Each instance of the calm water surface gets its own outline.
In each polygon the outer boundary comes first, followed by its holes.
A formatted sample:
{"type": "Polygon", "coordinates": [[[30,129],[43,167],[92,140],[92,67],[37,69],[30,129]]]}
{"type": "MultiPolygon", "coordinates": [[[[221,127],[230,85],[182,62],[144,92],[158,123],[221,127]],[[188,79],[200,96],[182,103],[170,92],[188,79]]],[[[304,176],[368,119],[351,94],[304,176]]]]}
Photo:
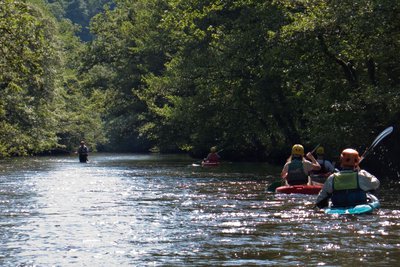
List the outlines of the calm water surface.
{"type": "Polygon", "coordinates": [[[315,196],[285,195],[266,193],[266,186],[275,179],[281,169],[263,164],[225,164],[216,168],[204,168],[192,166],[193,160],[184,156],[152,155],[99,154],[90,156],[90,164],[79,164],[76,157],[43,157],[0,161],[0,266],[299,266],[348,266],[353,265],[400,266],[400,212],[399,195],[400,185],[396,178],[384,180],[379,196],[383,208],[371,215],[334,217],[311,210],[315,196]]]}

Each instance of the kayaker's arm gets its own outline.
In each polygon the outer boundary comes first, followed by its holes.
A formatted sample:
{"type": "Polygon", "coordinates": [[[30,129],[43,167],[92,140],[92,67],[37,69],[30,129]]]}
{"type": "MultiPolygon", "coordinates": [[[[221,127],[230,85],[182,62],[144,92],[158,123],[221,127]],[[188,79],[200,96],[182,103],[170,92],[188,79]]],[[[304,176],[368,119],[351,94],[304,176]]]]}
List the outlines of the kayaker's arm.
{"type": "Polygon", "coordinates": [[[320,170],[321,168],[320,164],[318,162],[314,157],[312,154],[313,153],[308,152],[310,153],[307,153],[306,157],[311,160],[313,168],[313,170],[320,170]]]}
{"type": "Polygon", "coordinates": [[[378,189],[380,185],[380,183],[379,179],[375,177],[375,176],[364,170],[361,170],[359,173],[359,178],[360,188],[365,191],[369,191],[378,189]]]}
{"type": "Polygon", "coordinates": [[[330,193],[328,196],[322,199],[317,202],[316,202],[315,206],[319,208],[320,209],[325,208],[329,206],[329,200],[331,196],[330,197],[330,193]]]}
{"type": "Polygon", "coordinates": [[[322,188],[317,197],[315,206],[316,206],[321,209],[327,207],[329,204],[329,199],[331,198],[332,194],[332,184],[333,176],[330,176],[324,184],[322,188]]]}
{"type": "Polygon", "coordinates": [[[288,172],[288,164],[285,164],[281,172],[281,177],[282,179],[286,179],[288,172]]]}

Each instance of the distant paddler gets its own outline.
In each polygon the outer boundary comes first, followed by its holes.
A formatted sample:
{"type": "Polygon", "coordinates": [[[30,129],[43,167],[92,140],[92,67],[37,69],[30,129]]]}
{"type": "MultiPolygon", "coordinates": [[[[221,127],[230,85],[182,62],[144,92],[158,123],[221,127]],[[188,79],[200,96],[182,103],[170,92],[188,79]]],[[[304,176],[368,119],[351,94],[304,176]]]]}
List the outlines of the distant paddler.
{"type": "Polygon", "coordinates": [[[331,161],[327,160],[325,157],[325,151],[323,147],[319,146],[316,150],[317,160],[321,167],[320,170],[313,170],[310,175],[312,179],[313,183],[318,183],[323,184],[326,180],[335,170],[335,168],[331,161]]]}
{"type": "Polygon", "coordinates": [[[220,157],[218,153],[223,150],[217,151],[217,146],[214,146],[210,148],[210,152],[207,156],[202,162],[202,166],[215,166],[219,165],[220,157]]]}
{"type": "Polygon", "coordinates": [[[79,161],[82,163],[87,163],[88,161],[88,153],[89,151],[84,141],[81,141],[80,143],[80,147],[79,147],[77,152],[79,156],[79,161]]]}

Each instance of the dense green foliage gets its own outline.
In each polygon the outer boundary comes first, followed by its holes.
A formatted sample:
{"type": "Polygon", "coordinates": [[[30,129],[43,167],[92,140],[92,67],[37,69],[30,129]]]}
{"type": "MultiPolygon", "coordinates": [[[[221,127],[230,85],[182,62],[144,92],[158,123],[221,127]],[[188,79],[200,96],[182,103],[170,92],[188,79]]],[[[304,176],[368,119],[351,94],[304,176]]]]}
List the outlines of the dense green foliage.
{"type": "MultiPolygon", "coordinates": [[[[330,1],[324,0],[275,0],[271,1],[251,0],[216,1],[212,0],[131,0],[53,1],[46,7],[39,1],[34,5],[7,1],[2,5],[0,31],[2,60],[0,65],[6,69],[0,76],[1,85],[2,147],[5,154],[11,151],[8,141],[32,145],[32,151],[38,151],[61,145],[69,148],[81,138],[87,138],[107,149],[130,151],[146,151],[151,148],[163,151],[188,151],[201,157],[213,144],[224,149],[223,157],[240,160],[256,159],[282,162],[289,152],[292,144],[301,143],[310,149],[318,143],[323,144],[331,157],[335,157],[342,148],[349,146],[363,150],[381,130],[390,125],[397,127],[400,115],[399,102],[400,66],[399,62],[400,2],[385,0],[330,1]],[[74,35],[80,26],[86,28],[89,21],[93,40],[84,44],[74,35]],[[45,10],[51,10],[57,21],[48,14],[45,10]],[[11,139],[10,133],[17,133],[18,138],[11,139]],[[13,13],[6,9],[19,10],[13,13]]],[[[397,138],[391,138],[386,145],[394,156],[398,151],[397,138]]],[[[398,166],[398,159],[393,159],[393,165],[398,166]]],[[[91,40],[85,33],[84,40],[91,40]]]]}
{"type": "Polygon", "coordinates": [[[29,151],[37,152],[52,146],[56,144],[55,123],[49,114],[54,110],[54,101],[56,93],[53,89],[55,84],[55,77],[52,72],[57,65],[56,50],[53,44],[53,37],[51,25],[53,21],[45,17],[41,10],[33,6],[13,1],[5,1],[0,6],[0,63],[1,67],[0,78],[0,111],[1,117],[0,154],[25,154],[29,151]]]}
{"type": "Polygon", "coordinates": [[[92,36],[89,30],[89,24],[92,17],[103,10],[102,8],[104,4],[112,2],[112,0],[48,0],[49,8],[56,17],[60,20],[64,18],[68,18],[70,20],[75,24],[79,26],[79,31],[77,31],[77,36],[79,36],[81,40],[87,41],[91,40],[92,36]]]}
{"type": "Polygon", "coordinates": [[[57,149],[73,149],[81,138],[85,138],[94,145],[100,137],[101,142],[105,140],[102,131],[97,130],[101,124],[99,109],[93,109],[96,104],[85,105],[84,101],[88,101],[93,92],[84,97],[79,97],[83,94],[81,86],[70,87],[75,78],[75,84],[79,83],[76,77],[74,64],[79,64],[74,57],[82,44],[77,39],[74,34],[74,29],[68,21],[56,21],[47,8],[46,4],[40,0],[23,2],[7,0],[0,4],[0,98],[0,155],[23,155],[37,153],[57,149]],[[89,137],[99,132],[98,136],[89,137]]]}
{"type": "Polygon", "coordinates": [[[396,124],[399,113],[399,82],[397,13],[400,5],[392,1],[293,1],[289,0],[265,1],[250,0],[220,1],[177,0],[127,1],[116,1],[116,7],[96,17],[91,24],[96,38],[91,45],[91,63],[87,64],[89,72],[102,67],[114,80],[106,86],[113,91],[114,103],[123,102],[123,106],[111,104],[109,115],[115,131],[121,134],[131,133],[133,137],[143,135],[162,150],[183,149],[199,154],[205,153],[209,146],[216,144],[224,149],[225,156],[240,159],[274,157],[288,153],[291,144],[299,142],[311,148],[317,143],[324,144],[332,157],[346,145],[363,149],[386,125],[396,124]],[[121,118],[125,124],[118,123],[121,118]]]}

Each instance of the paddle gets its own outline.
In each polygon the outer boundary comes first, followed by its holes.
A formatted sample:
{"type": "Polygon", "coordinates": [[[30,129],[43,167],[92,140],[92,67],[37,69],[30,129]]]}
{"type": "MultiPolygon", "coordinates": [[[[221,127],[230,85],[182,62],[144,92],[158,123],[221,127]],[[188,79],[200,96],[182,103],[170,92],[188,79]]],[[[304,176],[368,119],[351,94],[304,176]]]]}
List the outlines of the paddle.
{"type": "Polygon", "coordinates": [[[315,148],[314,146],[314,149],[309,152],[312,154],[313,154],[320,145],[319,143],[315,148]]]}
{"type": "Polygon", "coordinates": [[[284,184],[282,178],[281,180],[273,182],[267,187],[267,191],[271,192],[275,192],[277,188],[283,185],[284,184]]]}
{"type": "Polygon", "coordinates": [[[370,152],[371,151],[375,148],[380,141],[381,141],[387,136],[391,133],[393,132],[393,127],[391,126],[387,128],[378,135],[372,143],[370,147],[369,148],[368,146],[362,155],[359,163],[361,163],[370,152]]]}

